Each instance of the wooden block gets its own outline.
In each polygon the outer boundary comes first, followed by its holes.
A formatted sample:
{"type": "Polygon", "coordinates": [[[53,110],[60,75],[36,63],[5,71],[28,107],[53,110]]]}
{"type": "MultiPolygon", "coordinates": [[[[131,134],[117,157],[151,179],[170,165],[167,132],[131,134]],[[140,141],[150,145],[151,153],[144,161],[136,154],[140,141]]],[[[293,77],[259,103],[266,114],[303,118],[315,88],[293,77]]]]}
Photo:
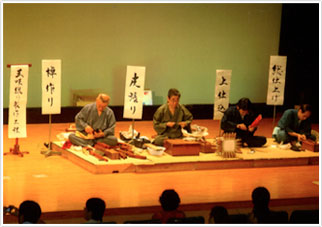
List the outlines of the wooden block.
{"type": "Polygon", "coordinates": [[[111,149],[105,149],[105,151],[104,151],[106,156],[111,159],[113,160],[117,160],[120,159],[120,155],[119,152],[116,151],[111,149]]]}
{"type": "Polygon", "coordinates": [[[319,144],[311,140],[304,140],[306,141],[302,141],[302,145],[301,148],[303,148],[303,149],[315,152],[319,152],[319,144]]]}
{"type": "Polygon", "coordinates": [[[105,157],[106,156],[111,159],[113,160],[117,160],[120,159],[120,155],[119,152],[115,151],[116,150],[106,148],[97,144],[95,144],[94,148],[101,151],[105,153],[105,157]]]}
{"type": "Polygon", "coordinates": [[[167,149],[164,151],[173,156],[184,156],[199,155],[199,154],[201,150],[201,146],[199,142],[190,141],[186,141],[181,139],[169,139],[164,141],[164,146],[167,149]]]}

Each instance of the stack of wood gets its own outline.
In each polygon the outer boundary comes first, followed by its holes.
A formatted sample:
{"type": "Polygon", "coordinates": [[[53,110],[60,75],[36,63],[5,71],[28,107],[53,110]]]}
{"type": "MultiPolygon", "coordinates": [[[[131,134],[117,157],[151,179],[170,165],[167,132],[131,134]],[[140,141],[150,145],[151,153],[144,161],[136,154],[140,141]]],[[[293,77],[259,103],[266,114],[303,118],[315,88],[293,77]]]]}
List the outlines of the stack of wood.
{"type": "Polygon", "coordinates": [[[125,159],[128,157],[140,159],[146,159],[146,156],[143,156],[135,154],[133,150],[131,145],[124,143],[119,143],[115,146],[110,146],[104,143],[98,142],[97,142],[94,147],[94,148],[103,152],[104,152],[105,156],[106,156],[111,159],[117,160],[118,159],[125,159]]]}

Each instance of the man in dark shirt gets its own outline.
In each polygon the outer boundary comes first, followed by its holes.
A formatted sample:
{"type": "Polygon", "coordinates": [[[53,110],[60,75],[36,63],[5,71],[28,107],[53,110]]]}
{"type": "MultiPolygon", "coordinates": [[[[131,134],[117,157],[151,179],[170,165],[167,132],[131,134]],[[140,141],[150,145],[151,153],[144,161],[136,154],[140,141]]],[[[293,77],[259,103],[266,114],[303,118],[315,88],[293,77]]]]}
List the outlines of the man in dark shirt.
{"type": "Polygon", "coordinates": [[[251,101],[247,98],[241,98],[238,102],[236,106],[232,106],[227,109],[224,114],[221,120],[221,128],[225,133],[229,133],[233,132],[236,133],[236,138],[241,138],[243,146],[255,147],[259,147],[263,146],[266,142],[266,138],[262,136],[253,136],[257,128],[255,127],[249,127],[255,119],[255,117],[251,110],[251,105],[252,107],[251,101]]]}
{"type": "Polygon", "coordinates": [[[279,143],[283,142],[284,144],[291,142],[293,146],[298,140],[299,142],[303,141],[307,139],[316,140],[315,136],[311,134],[311,124],[310,120],[311,112],[311,106],[308,104],[304,104],[298,109],[290,109],[285,111],[282,116],[278,123],[277,127],[275,127],[272,135],[275,140],[279,143]]]}

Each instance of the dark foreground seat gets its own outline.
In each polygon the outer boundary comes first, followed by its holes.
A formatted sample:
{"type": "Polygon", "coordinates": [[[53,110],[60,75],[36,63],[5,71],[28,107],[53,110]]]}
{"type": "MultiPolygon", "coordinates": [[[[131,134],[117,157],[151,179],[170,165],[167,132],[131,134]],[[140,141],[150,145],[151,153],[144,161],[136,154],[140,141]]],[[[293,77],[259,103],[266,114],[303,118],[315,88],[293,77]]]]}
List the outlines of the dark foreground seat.
{"type": "Polygon", "coordinates": [[[318,224],[319,222],[319,210],[294,210],[291,214],[290,219],[290,223],[295,224],[318,224]]]}
{"type": "Polygon", "coordinates": [[[178,218],[172,218],[168,219],[167,224],[204,224],[205,222],[205,220],[203,216],[196,216],[194,217],[178,218]]]}
{"type": "Polygon", "coordinates": [[[148,220],[133,220],[125,221],[124,224],[161,224],[161,221],[156,219],[150,219],[148,220]]]}

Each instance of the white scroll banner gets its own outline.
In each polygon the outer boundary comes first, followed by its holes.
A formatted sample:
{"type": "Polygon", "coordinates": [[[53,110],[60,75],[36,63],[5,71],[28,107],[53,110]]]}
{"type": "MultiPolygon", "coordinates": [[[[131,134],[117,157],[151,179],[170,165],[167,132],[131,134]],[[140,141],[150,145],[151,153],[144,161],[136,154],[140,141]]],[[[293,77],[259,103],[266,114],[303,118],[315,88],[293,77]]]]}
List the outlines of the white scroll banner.
{"type": "Polygon", "coordinates": [[[127,66],[126,82],[125,87],[124,107],[123,118],[136,119],[142,119],[143,107],[144,92],[145,74],[145,67],[137,66],[127,66]]]}
{"type": "Polygon", "coordinates": [[[61,60],[42,60],[42,114],[60,114],[61,112],[61,60]]]}
{"type": "Polygon", "coordinates": [[[268,82],[267,99],[266,104],[269,105],[283,105],[284,99],[284,91],[285,83],[286,67],[287,57],[285,56],[270,56],[269,77],[268,82]]]}
{"type": "Polygon", "coordinates": [[[9,115],[8,134],[8,138],[23,138],[27,137],[26,128],[26,109],[27,101],[28,83],[29,65],[17,65],[11,66],[10,79],[10,86],[9,109],[9,115]]]}
{"type": "Polygon", "coordinates": [[[214,114],[213,119],[216,120],[220,120],[225,112],[229,105],[229,99],[231,80],[232,70],[216,70],[216,82],[215,86],[214,107],[214,114]]]}

